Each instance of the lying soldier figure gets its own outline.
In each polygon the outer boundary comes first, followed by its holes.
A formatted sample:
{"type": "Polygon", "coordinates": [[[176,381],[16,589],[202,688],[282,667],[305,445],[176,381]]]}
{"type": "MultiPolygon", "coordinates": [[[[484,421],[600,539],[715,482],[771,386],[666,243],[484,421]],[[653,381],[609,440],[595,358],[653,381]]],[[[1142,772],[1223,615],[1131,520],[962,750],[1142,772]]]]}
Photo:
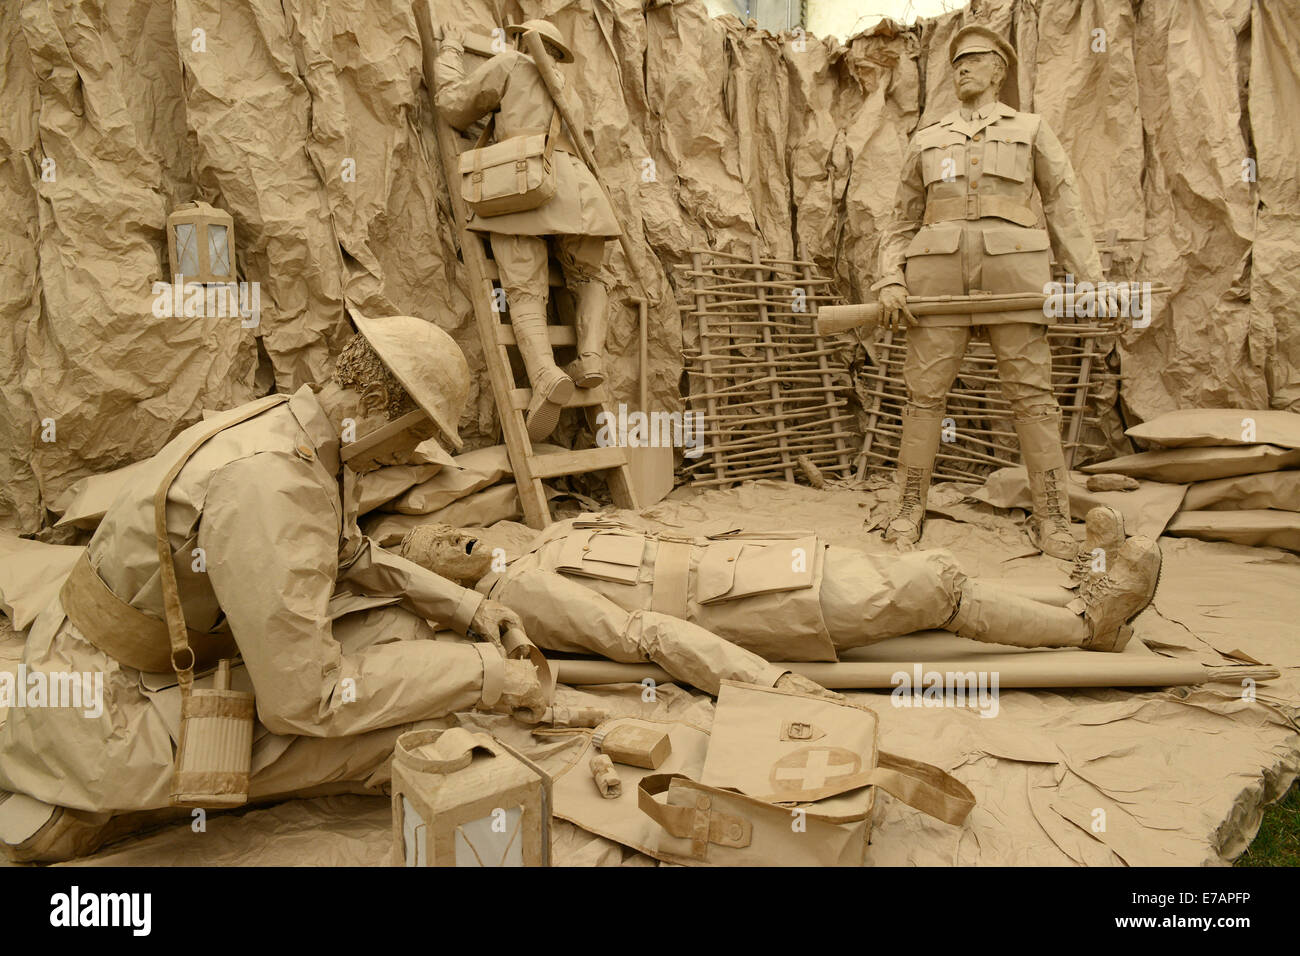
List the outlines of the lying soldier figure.
{"type": "Polygon", "coordinates": [[[417,722],[472,708],[545,708],[547,694],[534,664],[504,657],[500,638],[520,625],[516,615],[478,593],[374,545],[356,526],[357,475],[386,464],[418,463],[417,445],[440,434],[459,447],[457,427],[469,388],[469,367],[452,337],[432,323],[410,317],[357,318],[358,334],[340,356],[332,383],[227,410],[182,432],[153,457],[110,507],[58,597],[32,623],[23,654],[27,674],[102,673],[103,700],[98,717],[70,707],[12,708],[0,733],[0,823],[21,812],[40,827],[29,835],[0,828],[0,844],[14,860],[56,860],[91,852],[112,834],[128,833],[143,812],[169,809],[183,670],[199,671],[240,654],[255,693],[256,717],[248,799],[382,787],[396,736],[417,722]],[[154,500],[167,484],[164,528],[193,659],[173,654],[165,617],[154,500]],[[480,636],[480,642],[432,640],[437,625],[480,636]]]}
{"type": "Polygon", "coordinates": [[[557,523],[541,533],[529,552],[500,572],[487,575],[477,587],[519,614],[531,640],[547,650],[598,654],[619,662],[652,661],[678,680],[713,694],[724,679],[824,693],[814,682],[776,667],[769,661],[836,661],[840,651],[934,627],[974,640],[1023,647],[1073,647],[1096,651],[1121,652],[1133,632],[1129,622],[1153,600],[1162,557],[1157,542],[1145,537],[1125,538],[1121,516],[1111,508],[1096,508],[1088,514],[1085,553],[1098,557],[1077,575],[1076,598],[1066,607],[1040,602],[1004,586],[968,578],[948,551],[934,550],[904,554],[873,554],[826,544],[808,532],[727,533],[700,539],[645,531],[592,515],[557,523]]]}

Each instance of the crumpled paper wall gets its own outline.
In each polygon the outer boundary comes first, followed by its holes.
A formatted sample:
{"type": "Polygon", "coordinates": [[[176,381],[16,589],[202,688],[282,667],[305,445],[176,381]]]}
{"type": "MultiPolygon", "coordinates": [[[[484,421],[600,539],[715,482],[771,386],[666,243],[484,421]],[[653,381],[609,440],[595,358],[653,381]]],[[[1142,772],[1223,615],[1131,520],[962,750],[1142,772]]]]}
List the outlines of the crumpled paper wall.
{"type": "MultiPolygon", "coordinates": [[[[0,8],[0,526],[33,533],[48,521],[44,506],[80,477],[148,456],[202,412],[324,377],[350,331],[346,311],[415,313],[440,323],[458,339],[475,369],[482,365],[427,109],[415,19],[406,4],[366,0],[173,0],[29,0],[0,8]],[[234,215],[241,277],[261,284],[261,326],[251,331],[228,319],[154,318],[150,284],[166,278],[164,219],[172,205],[199,197],[234,215]]],[[[1150,326],[1124,336],[1122,404],[1130,422],[1191,405],[1300,408],[1300,186],[1295,169],[1300,133],[1295,119],[1297,27],[1278,0],[994,0],[904,29],[887,21],[849,42],[765,33],[732,18],[710,19],[701,0],[435,0],[436,16],[484,31],[508,18],[550,17],[570,39],[579,61],[566,69],[585,106],[596,154],[658,301],[651,311],[651,396],[656,407],[678,408],[682,327],[671,270],[701,246],[811,258],[856,300],[872,281],[878,238],[909,134],[953,107],[946,42],[963,23],[987,22],[1011,39],[1022,59],[1021,104],[1043,113],[1071,153],[1094,227],[1145,240],[1138,273],[1175,289],[1150,326]],[[1257,160],[1255,181],[1242,177],[1245,159],[1257,160]]],[[[620,247],[610,243],[605,264],[617,282],[608,348],[615,399],[635,401],[638,378],[636,312],[622,300],[638,292],[620,247]]],[[[479,375],[461,428],[474,445],[495,442],[496,412],[479,375]]]]}

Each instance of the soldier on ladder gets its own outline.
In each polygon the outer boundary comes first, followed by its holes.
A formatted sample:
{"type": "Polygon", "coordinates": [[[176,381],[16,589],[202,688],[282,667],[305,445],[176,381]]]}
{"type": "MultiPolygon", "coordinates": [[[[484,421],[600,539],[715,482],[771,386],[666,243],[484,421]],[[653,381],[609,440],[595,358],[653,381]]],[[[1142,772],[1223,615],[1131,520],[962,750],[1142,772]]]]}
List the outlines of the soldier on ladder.
{"type": "MultiPolygon", "coordinates": [[[[556,106],[533,59],[516,48],[506,48],[466,76],[463,64],[464,40],[454,27],[446,28],[435,66],[437,104],[444,119],[461,131],[493,111],[496,143],[548,132],[554,141],[555,194],[536,208],[490,216],[473,213],[467,228],[489,234],[514,333],[534,393],[525,418],[530,439],[539,441],[553,432],[564,404],[573,396],[575,386],[593,388],[605,380],[601,361],[607,324],[608,289],[600,273],[606,240],[619,236],[619,225],[608,199],[564,130],[559,128],[556,106]],[[556,365],[547,332],[548,246],[554,249],[567,283],[577,295],[577,359],[562,370],[556,365]]],[[[558,62],[573,62],[573,57],[557,27],[547,21],[533,20],[505,29],[514,38],[535,30],[558,62]]]]}

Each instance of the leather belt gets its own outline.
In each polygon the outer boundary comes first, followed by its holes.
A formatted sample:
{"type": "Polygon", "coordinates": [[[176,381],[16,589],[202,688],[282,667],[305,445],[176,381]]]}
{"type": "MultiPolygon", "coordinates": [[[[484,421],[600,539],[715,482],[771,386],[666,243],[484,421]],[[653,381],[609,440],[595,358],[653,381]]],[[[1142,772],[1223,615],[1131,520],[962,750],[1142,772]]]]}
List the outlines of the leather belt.
{"type": "Polygon", "coordinates": [[[688,586],[690,562],[693,548],[690,544],[659,539],[656,553],[651,603],[651,610],[674,617],[685,618],[687,614],[688,586]]]}
{"type": "MultiPolygon", "coordinates": [[[[92,565],[87,548],[74,565],[60,592],[60,599],[67,617],[90,643],[123,665],[145,672],[172,672],[171,649],[167,624],[122,600],[109,588],[92,565]]],[[[223,658],[234,657],[237,651],[233,636],[227,631],[204,633],[188,630],[189,643],[194,652],[198,669],[205,669],[223,658]]]]}
{"type": "Polygon", "coordinates": [[[927,202],[924,219],[926,225],[949,221],[974,220],[987,217],[1001,218],[1025,227],[1033,227],[1038,220],[1029,206],[1015,199],[993,195],[980,195],[970,194],[964,197],[955,197],[932,199],[927,202]]]}

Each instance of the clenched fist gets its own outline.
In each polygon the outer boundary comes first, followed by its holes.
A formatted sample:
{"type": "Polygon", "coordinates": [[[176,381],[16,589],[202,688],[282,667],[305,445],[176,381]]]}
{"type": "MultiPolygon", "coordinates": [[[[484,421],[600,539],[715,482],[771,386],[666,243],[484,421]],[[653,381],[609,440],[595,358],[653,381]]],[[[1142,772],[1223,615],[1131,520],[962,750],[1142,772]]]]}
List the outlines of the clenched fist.
{"type": "Polygon", "coordinates": [[[485,598],[470,623],[470,629],[482,639],[500,647],[506,630],[513,629],[524,630],[521,619],[511,609],[496,601],[485,598]]]}

